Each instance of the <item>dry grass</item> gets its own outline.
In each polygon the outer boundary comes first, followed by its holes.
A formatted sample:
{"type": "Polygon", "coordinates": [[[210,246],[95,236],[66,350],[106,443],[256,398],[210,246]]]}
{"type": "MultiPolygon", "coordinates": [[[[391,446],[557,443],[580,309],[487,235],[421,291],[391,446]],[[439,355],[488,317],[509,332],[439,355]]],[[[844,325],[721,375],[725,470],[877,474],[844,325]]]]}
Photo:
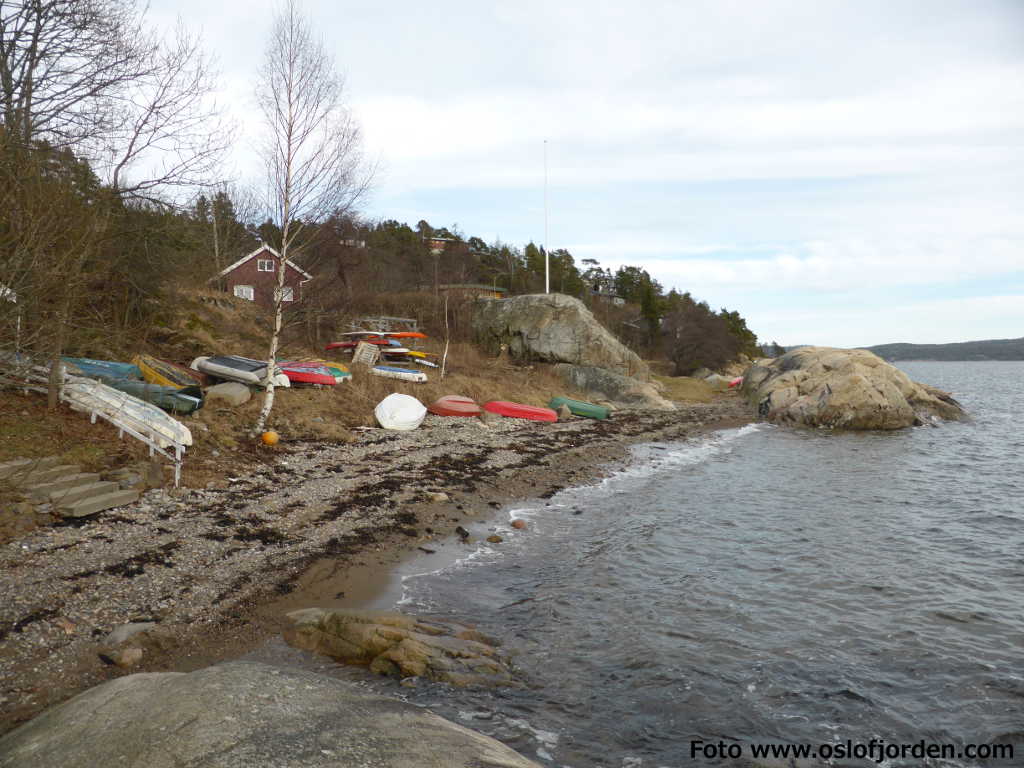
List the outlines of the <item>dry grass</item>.
{"type": "Polygon", "coordinates": [[[653,374],[652,378],[664,387],[663,394],[668,399],[677,401],[706,403],[712,401],[715,396],[714,390],[708,383],[702,380],[689,377],[672,377],[653,374]]]}

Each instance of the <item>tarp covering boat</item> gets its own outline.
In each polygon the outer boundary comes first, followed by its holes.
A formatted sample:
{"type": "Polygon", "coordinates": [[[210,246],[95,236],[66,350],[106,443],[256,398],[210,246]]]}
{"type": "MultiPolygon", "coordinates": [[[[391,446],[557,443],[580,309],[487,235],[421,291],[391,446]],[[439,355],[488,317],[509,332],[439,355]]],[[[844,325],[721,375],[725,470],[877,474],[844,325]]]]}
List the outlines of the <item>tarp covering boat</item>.
{"type": "Polygon", "coordinates": [[[379,424],[386,429],[406,431],[415,429],[421,425],[428,411],[419,400],[412,396],[399,393],[394,393],[384,398],[376,407],[374,413],[379,424]]]}

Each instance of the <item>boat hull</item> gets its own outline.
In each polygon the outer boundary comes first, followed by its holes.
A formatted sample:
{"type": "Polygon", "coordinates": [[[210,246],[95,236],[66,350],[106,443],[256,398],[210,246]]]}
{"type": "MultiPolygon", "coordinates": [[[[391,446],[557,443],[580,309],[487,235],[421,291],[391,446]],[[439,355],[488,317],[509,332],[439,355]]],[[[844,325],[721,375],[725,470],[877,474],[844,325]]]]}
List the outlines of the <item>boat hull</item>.
{"type": "Polygon", "coordinates": [[[421,383],[428,380],[426,374],[420,371],[389,366],[378,365],[371,368],[371,373],[377,376],[421,383]]]}
{"type": "Polygon", "coordinates": [[[479,415],[482,411],[481,407],[470,398],[454,395],[448,395],[437,399],[426,408],[430,413],[441,416],[456,417],[474,417],[479,415]]]}
{"type": "Polygon", "coordinates": [[[569,408],[570,412],[577,416],[599,420],[608,419],[611,410],[606,407],[584,401],[580,401],[565,397],[554,397],[548,402],[548,407],[555,410],[559,409],[563,405],[569,408]]]}
{"type": "Polygon", "coordinates": [[[559,419],[557,413],[549,408],[528,405],[506,401],[491,401],[483,405],[484,410],[507,417],[546,422],[555,422],[559,419]]]}

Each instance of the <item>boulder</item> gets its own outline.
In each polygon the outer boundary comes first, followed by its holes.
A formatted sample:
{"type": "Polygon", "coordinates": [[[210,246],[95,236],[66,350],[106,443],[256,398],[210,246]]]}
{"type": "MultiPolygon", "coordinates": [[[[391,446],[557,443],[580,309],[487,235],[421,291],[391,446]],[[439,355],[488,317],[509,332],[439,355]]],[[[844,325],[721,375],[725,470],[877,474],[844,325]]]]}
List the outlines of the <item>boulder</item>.
{"type": "Polygon", "coordinates": [[[674,410],[675,406],[660,395],[656,389],[648,383],[601,368],[589,366],[561,364],[554,366],[554,370],[560,375],[567,386],[586,393],[592,399],[606,400],[620,407],[628,407],[658,410],[674,410]]]}
{"type": "Polygon", "coordinates": [[[350,683],[298,669],[274,667],[254,662],[230,662],[188,673],[133,674],[101,684],[48,711],[0,739],[0,767],[53,766],[72,768],[130,765],[151,768],[247,768],[258,765],[279,768],[435,768],[537,768],[536,764],[489,737],[448,721],[417,706],[366,693],[350,683]]]}
{"type": "Polygon", "coordinates": [[[772,360],[756,360],[745,372],[741,393],[756,408],[759,415],[773,422],[851,429],[897,429],[940,419],[954,420],[966,417],[962,407],[947,393],[912,381],[906,374],[867,350],[852,350],[821,347],[801,347],[772,360]]]}
{"type": "Polygon", "coordinates": [[[493,686],[516,685],[508,662],[487,639],[473,628],[451,622],[443,622],[399,614],[317,609],[302,609],[287,615],[294,625],[284,631],[284,639],[292,646],[328,656],[341,662],[367,666],[376,673],[400,677],[420,676],[458,686],[476,685],[493,686]]]}
{"type": "Polygon", "coordinates": [[[524,295],[505,299],[483,299],[477,304],[473,319],[473,332],[478,342],[496,355],[505,344],[510,357],[603,368],[646,381],[650,376],[648,366],[633,352],[616,339],[579,300],[561,293],[524,295]]]}
{"type": "Polygon", "coordinates": [[[207,405],[223,404],[232,407],[244,404],[251,399],[252,393],[248,386],[239,382],[225,382],[208,388],[205,392],[205,400],[207,405]]]}

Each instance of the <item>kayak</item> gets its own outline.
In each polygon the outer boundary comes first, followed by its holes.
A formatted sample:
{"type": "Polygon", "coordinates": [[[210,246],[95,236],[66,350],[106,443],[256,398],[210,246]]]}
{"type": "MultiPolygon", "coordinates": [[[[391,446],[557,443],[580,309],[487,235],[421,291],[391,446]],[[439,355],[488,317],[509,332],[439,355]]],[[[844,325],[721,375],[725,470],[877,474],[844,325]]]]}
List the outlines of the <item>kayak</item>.
{"type": "Polygon", "coordinates": [[[610,411],[607,407],[559,396],[552,398],[548,404],[549,408],[557,410],[563,405],[567,406],[572,414],[579,416],[601,420],[609,418],[610,411]]]}
{"type": "Polygon", "coordinates": [[[439,364],[434,362],[419,358],[414,357],[412,361],[416,364],[432,368],[438,368],[441,366],[439,364]]]}
{"type": "Polygon", "coordinates": [[[413,357],[420,358],[435,357],[439,357],[438,353],[433,353],[425,352],[417,350],[411,350],[407,353],[413,357]]]}
{"type": "Polygon", "coordinates": [[[369,338],[356,341],[333,342],[326,345],[325,350],[329,351],[333,349],[354,349],[360,343],[367,343],[379,346],[397,346],[399,342],[382,338],[369,338]]]}
{"type": "Polygon", "coordinates": [[[139,369],[143,378],[148,382],[158,385],[172,387],[205,386],[207,382],[206,376],[199,372],[178,364],[169,361],[158,359],[146,354],[137,354],[132,361],[139,369]]]}
{"type": "Polygon", "coordinates": [[[333,386],[337,383],[334,375],[324,366],[314,364],[297,362],[282,362],[277,365],[292,384],[304,384],[326,386],[333,386]]]}
{"type": "Polygon", "coordinates": [[[379,424],[386,429],[405,431],[413,430],[421,425],[428,411],[419,400],[412,396],[398,393],[394,393],[384,398],[376,407],[374,413],[379,424]]]}
{"type": "Polygon", "coordinates": [[[506,401],[491,401],[484,404],[483,408],[489,412],[512,418],[517,418],[548,422],[555,422],[559,419],[557,414],[553,409],[522,404],[506,401]]]}
{"type": "Polygon", "coordinates": [[[362,331],[353,331],[339,334],[343,336],[379,337],[383,338],[388,337],[396,339],[425,339],[429,336],[420,332],[413,332],[409,331],[399,332],[384,332],[362,331]]]}
{"type": "Polygon", "coordinates": [[[430,413],[441,416],[462,417],[473,417],[481,414],[481,408],[476,402],[469,398],[456,395],[448,395],[438,398],[426,408],[430,413]]]}
{"type": "Polygon", "coordinates": [[[391,366],[377,365],[370,370],[373,375],[422,383],[428,380],[426,374],[420,371],[391,366]]]}

